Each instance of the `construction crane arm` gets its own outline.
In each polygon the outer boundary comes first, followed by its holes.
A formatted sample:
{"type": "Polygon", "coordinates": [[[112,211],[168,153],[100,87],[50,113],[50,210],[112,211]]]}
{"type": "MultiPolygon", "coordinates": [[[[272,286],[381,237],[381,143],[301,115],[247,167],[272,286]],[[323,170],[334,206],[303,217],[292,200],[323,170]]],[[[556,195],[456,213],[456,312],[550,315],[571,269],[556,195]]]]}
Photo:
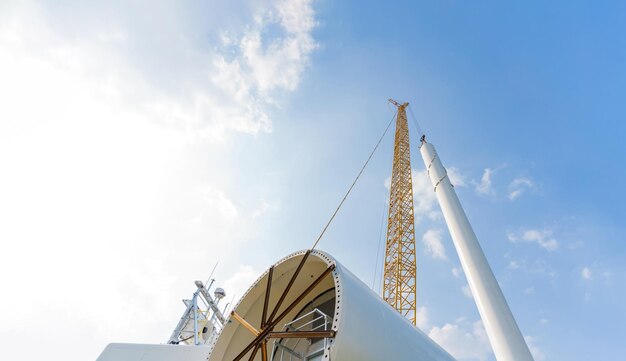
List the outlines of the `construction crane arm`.
{"type": "Polygon", "coordinates": [[[402,103],[402,104],[397,101],[393,99],[389,98],[388,101],[394,105],[399,108],[402,107],[406,108],[409,104],[408,102],[402,103]]]}

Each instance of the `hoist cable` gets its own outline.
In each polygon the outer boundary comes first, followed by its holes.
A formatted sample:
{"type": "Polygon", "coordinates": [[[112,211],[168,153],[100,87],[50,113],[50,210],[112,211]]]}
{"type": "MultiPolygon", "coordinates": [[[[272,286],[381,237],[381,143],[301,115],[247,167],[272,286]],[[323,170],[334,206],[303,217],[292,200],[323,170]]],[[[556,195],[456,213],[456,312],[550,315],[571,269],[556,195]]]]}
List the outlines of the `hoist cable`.
{"type": "Polygon", "coordinates": [[[408,106],[410,107],[408,107],[414,124],[418,133],[418,136],[421,138],[424,134],[412,110],[412,107],[408,106]]]}

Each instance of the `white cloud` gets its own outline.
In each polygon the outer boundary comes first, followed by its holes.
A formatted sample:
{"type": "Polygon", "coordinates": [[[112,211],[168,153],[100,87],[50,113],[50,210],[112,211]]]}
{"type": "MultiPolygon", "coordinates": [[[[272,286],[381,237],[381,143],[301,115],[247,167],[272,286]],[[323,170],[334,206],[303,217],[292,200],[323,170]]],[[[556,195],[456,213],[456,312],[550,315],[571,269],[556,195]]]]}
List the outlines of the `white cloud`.
{"type": "MultiPolygon", "coordinates": [[[[558,274],[555,268],[546,259],[539,257],[534,257],[529,261],[526,257],[522,257],[514,259],[511,259],[512,255],[508,252],[504,257],[510,260],[506,268],[509,270],[517,272],[522,272],[530,275],[531,274],[537,276],[547,276],[552,278],[557,277],[558,274]]],[[[519,242],[517,239],[510,242],[519,242]]]]}
{"type": "Polygon", "coordinates": [[[518,269],[520,268],[520,264],[519,261],[515,260],[511,260],[508,265],[507,268],[510,269],[514,269],[512,270],[518,269]]]}
{"type": "Polygon", "coordinates": [[[494,170],[490,168],[486,168],[483,173],[480,183],[476,184],[475,189],[477,193],[484,195],[493,195],[494,191],[492,187],[492,177],[494,173],[494,170]]]}
{"type": "MultiPolygon", "coordinates": [[[[249,7],[239,5],[234,13],[222,13],[222,22],[206,21],[204,9],[188,9],[184,3],[109,3],[67,7],[56,3],[20,1],[0,5],[0,158],[0,218],[4,220],[0,237],[6,245],[0,256],[0,279],[8,296],[0,300],[0,323],[13,333],[27,334],[33,324],[58,331],[38,341],[40,348],[30,348],[29,360],[64,351],[67,360],[95,359],[106,343],[116,340],[134,342],[157,342],[166,338],[183,310],[180,298],[192,296],[194,279],[206,276],[217,257],[229,258],[253,229],[254,223],[229,186],[232,181],[232,160],[224,156],[231,145],[226,140],[235,133],[256,134],[272,131],[271,113],[279,104],[274,98],[297,88],[315,45],[311,30],[316,21],[309,1],[269,1],[249,7]],[[37,285],[47,302],[37,303],[19,296],[30,293],[32,285],[24,279],[42,279],[37,285]],[[98,296],[86,299],[86,285],[98,285],[98,296]],[[237,15],[248,19],[265,16],[264,22],[233,21],[237,15]],[[61,351],[70,334],[75,347],[61,351]],[[272,69],[260,69],[266,62],[278,62],[272,69]],[[202,148],[190,150],[194,143],[202,142],[202,148]],[[230,24],[227,33],[220,30],[223,24],[230,24]],[[10,275],[20,268],[20,278],[10,275]],[[222,41],[211,36],[224,33],[222,41]],[[261,42],[251,47],[250,38],[261,42]]],[[[230,295],[241,291],[253,277],[254,269],[241,269],[226,285],[230,295]]],[[[13,341],[13,350],[24,350],[30,341],[22,337],[13,341]]],[[[1,339],[11,336],[0,330],[1,339]]]]}
{"type": "Polygon", "coordinates": [[[461,174],[458,168],[454,167],[450,167],[447,169],[447,173],[451,183],[456,187],[463,187],[466,185],[465,182],[465,176],[461,174]]]}
{"type": "Polygon", "coordinates": [[[595,263],[592,265],[588,265],[581,268],[579,273],[581,278],[586,281],[598,280],[599,281],[604,281],[604,285],[608,286],[612,285],[611,279],[613,274],[611,271],[601,264],[595,263]]]}
{"type": "Polygon", "coordinates": [[[252,212],[252,218],[258,218],[262,216],[268,212],[272,207],[268,202],[264,202],[253,211],[252,212]]]}
{"type": "Polygon", "coordinates": [[[531,190],[535,188],[535,184],[530,178],[521,177],[513,180],[509,185],[509,191],[508,198],[513,201],[518,198],[527,190],[531,190]]]}
{"type": "Polygon", "coordinates": [[[216,211],[209,216],[216,217],[222,222],[232,223],[239,213],[236,207],[231,200],[227,197],[223,191],[209,185],[205,185],[199,190],[203,197],[210,206],[210,209],[216,211]]]}
{"type": "Polygon", "coordinates": [[[229,301],[233,299],[231,306],[234,306],[252,284],[253,282],[257,280],[260,275],[260,273],[251,266],[246,265],[242,265],[232,276],[225,280],[223,288],[227,292],[228,296],[226,297],[229,301]]]}
{"type": "MultiPolygon", "coordinates": [[[[437,205],[438,205],[436,195],[432,184],[426,170],[420,170],[412,169],[412,178],[414,201],[414,214],[416,223],[418,223],[425,218],[432,220],[437,220],[441,219],[442,215],[437,205]]],[[[465,185],[464,178],[460,173],[457,168],[451,167],[448,172],[450,179],[454,186],[461,187],[465,185]]],[[[387,178],[384,183],[385,187],[389,189],[391,184],[391,179],[387,178]]]]}
{"type": "MultiPolygon", "coordinates": [[[[441,216],[441,212],[436,207],[437,201],[435,192],[427,173],[426,170],[420,171],[421,170],[412,169],[412,179],[414,202],[414,212],[415,222],[418,223],[426,217],[431,220],[438,220],[441,216]]],[[[390,177],[385,180],[384,185],[389,190],[391,186],[391,179],[390,177]]]]}
{"type": "Polygon", "coordinates": [[[552,237],[552,231],[548,230],[534,230],[530,229],[528,230],[523,230],[520,234],[508,233],[507,238],[508,236],[509,241],[514,243],[519,242],[537,243],[541,247],[549,251],[554,251],[558,249],[559,243],[556,239],[552,237]]]}
{"type": "Polygon", "coordinates": [[[318,46],[310,34],[317,23],[316,22],[310,0],[278,0],[274,9],[270,8],[256,17],[255,26],[245,34],[240,43],[243,58],[251,70],[256,85],[261,93],[266,95],[269,90],[280,88],[288,90],[294,90],[298,84],[300,76],[309,59],[309,54],[318,46]],[[267,45],[263,47],[264,40],[262,36],[268,24],[279,24],[287,32],[285,36],[269,41],[267,45]]]}
{"type": "Polygon", "coordinates": [[[318,46],[312,36],[312,31],[317,24],[310,0],[280,0],[275,2],[270,2],[270,6],[263,8],[253,15],[254,21],[238,40],[231,35],[223,32],[221,38],[223,44],[227,45],[227,49],[235,52],[234,58],[229,51],[216,54],[213,64],[217,70],[212,78],[213,84],[224,92],[222,100],[231,106],[226,108],[221,104],[207,104],[207,109],[224,108],[220,115],[224,118],[231,118],[234,122],[233,129],[253,133],[272,130],[266,107],[275,103],[273,91],[279,90],[292,91],[298,86],[302,72],[308,66],[310,54],[318,46]],[[283,35],[267,38],[268,28],[277,25],[283,29],[283,35]]]}
{"type": "Polygon", "coordinates": [[[442,231],[437,229],[429,229],[423,235],[422,239],[426,247],[427,253],[431,255],[435,259],[447,260],[448,259],[441,239],[442,231]]]}
{"type": "MultiPolygon", "coordinates": [[[[155,18],[153,22],[124,22],[125,17],[85,24],[95,14],[85,14],[69,21],[80,28],[80,36],[66,37],[63,17],[55,6],[36,5],[26,2],[8,7],[0,29],[0,67],[12,70],[3,75],[3,83],[12,102],[21,95],[20,88],[36,90],[35,94],[23,99],[39,99],[37,92],[45,93],[48,87],[53,88],[52,99],[46,102],[52,107],[38,107],[28,112],[46,110],[46,115],[54,117],[68,102],[54,101],[62,96],[73,97],[73,104],[80,104],[84,96],[92,96],[107,108],[144,117],[159,124],[171,126],[184,131],[191,140],[199,137],[223,140],[227,130],[252,134],[271,131],[270,111],[277,102],[273,99],[282,92],[295,90],[317,44],[311,35],[316,22],[310,0],[267,1],[248,16],[255,21],[236,32],[230,32],[215,46],[199,46],[190,42],[197,34],[180,32],[192,26],[181,27],[185,20],[155,9],[151,14],[155,18]],[[160,34],[157,41],[135,46],[147,36],[151,39],[154,33],[160,34]],[[84,89],[78,93],[66,85],[78,82],[84,89]],[[40,70],[44,76],[35,76],[31,70],[40,70]],[[142,55],[137,49],[146,50],[142,55]],[[281,30],[269,32],[269,28],[281,30]]],[[[3,119],[24,118],[17,110],[19,103],[2,111],[3,119]]],[[[144,13],[145,9],[130,6],[123,11],[144,13]]],[[[216,28],[196,31],[226,33],[216,28]]]]}
{"type": "Polygon", "coordinates": [[[423,306],[417,308],[416,313],[416,326],[422,330],[427,330],[429,326],[429,314],[427,308],[423,306]]]}
{"type": "Polygon", "coordinates": [[[461,288],[463,295],[470,299],[473,299],[473,295],[469,286],[469,285],[466,284],[461,288]]]}
{"type": "Polygon", "coordinates": [[[462,269],[458,267],[453,267],[451,271],[454,277],[456,278],[460,278],[463,273],[462,269]]]}
{"type": "Polygon", "coordinates": [[[448,323],[441,327],[433,327],[428,334],[431,338],[458,360],[478,360],[483,361],[488,359],[492,353],[491,347],[488,340],[484,327],[481,321],[475,321],[472,325],[468,325],[462,321],[459,323],[452,324],[448,323]]]}
{"type": "Polygon", "coordinates": [[[282,91],[292,91],[297,88],[302,74],[309,63],[312,51],[318,47],[312,36],[312,31],[317,23],[310,0],[279,0],[270,2],[268,6],[259,8],[252,16],[254,20],[240,36],[227,32],[220,32],[220,39],[225,48],[213,54],[212,65],[214,70],[210,72],[210,80],[216,94],[196,93],[196,114],[188,114],[177,106],[176,113],[195,120],[200,116],[207,116],[212,119],[211,127],[201,133],[218,139],[222,138],[225,130],[230,129],[247,133],[269,132],[272,128],[268,108],[277,104],[275,98],[282,91]],[[277,26],[283,31],[269,37],[269,29],[277,26]]]}
{"type": "Polygon", "coordinates": [[[542,361],[546,359],[546,357],[544,353],[536,344],[537,340],[535,337],[529,336],[524,336],[526,342],[533,357],[535,361],[542,361]]]}
{"type": "Polygon", "coordinates": [[[416,223],[425,217],[432,219],[438,219],[440,215],[439,210],[435,208],[437,201],[435,193],[431,182],[426,171],[427,170],[419,171],[414,169],[412,172],[412,176],[414,199],[414,211],[416,223]]]}

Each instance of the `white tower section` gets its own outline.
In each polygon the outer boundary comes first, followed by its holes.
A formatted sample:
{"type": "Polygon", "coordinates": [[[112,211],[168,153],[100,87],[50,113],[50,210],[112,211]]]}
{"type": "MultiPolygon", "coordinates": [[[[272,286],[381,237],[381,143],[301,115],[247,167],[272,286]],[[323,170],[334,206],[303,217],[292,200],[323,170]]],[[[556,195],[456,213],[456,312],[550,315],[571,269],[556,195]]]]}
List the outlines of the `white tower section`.
{"type": "Polygon", "coordinates": [[[433,146],[422,139],[420,151],[426,167],[463,268],[468,280],[471,291],[484,324],[497,361],[533,361],[530,351],[519,329],[495,277],[480,246],[477,238],[462,207],[444,168],[433,146]]]}

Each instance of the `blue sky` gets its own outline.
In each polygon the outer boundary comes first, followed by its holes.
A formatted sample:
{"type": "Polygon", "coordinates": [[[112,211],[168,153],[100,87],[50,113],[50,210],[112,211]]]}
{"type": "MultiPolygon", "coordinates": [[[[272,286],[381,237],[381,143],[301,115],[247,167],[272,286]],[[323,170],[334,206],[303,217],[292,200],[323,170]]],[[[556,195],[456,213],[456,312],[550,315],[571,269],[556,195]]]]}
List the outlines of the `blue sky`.
{"type": "MultiPolygon", "coordinates": [[[[393,113],[385,102],[388,97],[411,102],[411,110],[455,177],[456,189],[521,328],[538,360],[620,359],[626,352],[623,341],[626,329],[625,207],[625,110],[622,99],[626,89],[626,7],[618,2],[529,2],[507,5],[497,2],[411,2],[249,1],[221,2],[73,2],[8,1],[0,4],[0,243],[0,279],[5,286],[0,304],[1,358],[39,359],[54,353],[70,360],[94,359],[108,342],[164,342],[183,310],[180,299],[191,295],[194,279],[205,279],[218,260],[217,281],[235,298],[269,265],[290,252],[310,246],[348,187],[393,113]],[[37,334],[37,349],[33,347],[28,335],[37,334]]],[[[452,244],[414,146],[413,150],[420,327],[460,360],[494,360],[452,244]]],[[[389,134],[320,245],[377,290],[381,261],[376,259],[392,155],[392,138],[389,134]]]]}

